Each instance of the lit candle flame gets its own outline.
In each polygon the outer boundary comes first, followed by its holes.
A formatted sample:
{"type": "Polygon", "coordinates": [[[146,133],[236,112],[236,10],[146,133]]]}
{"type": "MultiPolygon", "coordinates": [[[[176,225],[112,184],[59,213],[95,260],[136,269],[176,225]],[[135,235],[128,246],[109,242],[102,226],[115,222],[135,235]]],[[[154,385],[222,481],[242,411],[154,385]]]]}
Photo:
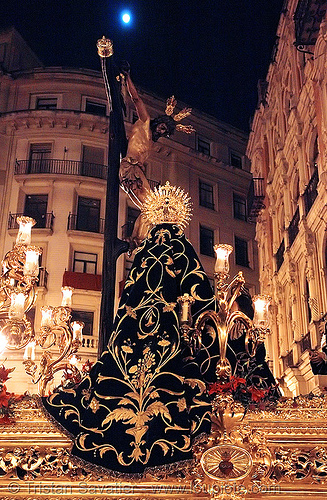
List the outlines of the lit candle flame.
{"type": "Polygon", "coordinates": [[[254,326],[257,328],[268,328],[269,321],[268,320],[268,308],[270,304],[271,298],[267,296],[263,295],[257,295],[253,297],[254,308],[255,310],[253,321],[254,326]]]}
{"type": "Polygon", "coordinates": [[[61,305],[64,307],[71,307],[72,301],[72,294],[74,289],[71,287],[65,286],[67,287],[62,287],[61,292],[62,290],[62,301],[61,305]]]}
{"type": "Polygon", "coordinates": [[[11,294],[11,303],[9,309],[9,318],[12,319],[21,320],[23,317],[25,309],[25,297],[24,293],[21,292],[17,293],[15,292],[11,294]]]}
{"type": "Polygon", "coordinates": [[[36,223],[36,222],[33,218],[25,216],[22,216],[17,218],[17,222],[19,225],[19,229],[16,240],[16,244],[21,245],[30,245],[31,241],[31,229],[36,223]]]}
{"type": "Polygon", "coordinates": [[[229,270],[229,256],[232,251],[233,251],[233,247],[229,245],[223,244],[219,244],[214,246],[214,250],[216,254],[216,258],[215,271],[217,273],[224,273],[228,274],[229,270]]]}

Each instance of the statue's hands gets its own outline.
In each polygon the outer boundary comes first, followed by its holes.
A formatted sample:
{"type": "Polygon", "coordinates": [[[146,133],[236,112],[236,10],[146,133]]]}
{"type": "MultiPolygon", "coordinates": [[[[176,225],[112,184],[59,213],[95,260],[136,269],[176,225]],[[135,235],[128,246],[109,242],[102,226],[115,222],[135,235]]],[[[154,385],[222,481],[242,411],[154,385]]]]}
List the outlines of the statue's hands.
{"type": "Polygon", "coordinates": [[[130,75],[130,63],[129,65],[128,61],[125,60],[121,62],[120,66],[120,70],[122,74],[126,77],[130,75]]]}

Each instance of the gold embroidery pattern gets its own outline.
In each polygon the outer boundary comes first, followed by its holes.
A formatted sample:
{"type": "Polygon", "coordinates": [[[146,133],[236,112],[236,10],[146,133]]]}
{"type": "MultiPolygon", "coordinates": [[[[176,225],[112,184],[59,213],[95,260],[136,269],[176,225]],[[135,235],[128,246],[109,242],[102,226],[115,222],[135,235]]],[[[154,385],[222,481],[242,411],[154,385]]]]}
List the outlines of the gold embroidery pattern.
{"type": "Polygon", "coordinates": [[[186,291],[194,296],[198,312],[213,302],[211,287],[192,247],[178,228],[170,225],[163,225],[153,229],[149,238],[136,254],[133,265],[122,296],[112,333],[106,351],[90,373],[90,381],[82,382],[73,394],[68,394],[64,391],[51,397],[45,405],[52,414],[65,408],[59,422],[66,427],[70,424],[77,435],[73,452],[83,458],[115,470],[141,472],[144,468],[191,458],[191,437],[210,430],[210,406],[205,393],[205,385],[199,378],[198,366],[187,356],[178,331],[177,297],[186,291]]]}

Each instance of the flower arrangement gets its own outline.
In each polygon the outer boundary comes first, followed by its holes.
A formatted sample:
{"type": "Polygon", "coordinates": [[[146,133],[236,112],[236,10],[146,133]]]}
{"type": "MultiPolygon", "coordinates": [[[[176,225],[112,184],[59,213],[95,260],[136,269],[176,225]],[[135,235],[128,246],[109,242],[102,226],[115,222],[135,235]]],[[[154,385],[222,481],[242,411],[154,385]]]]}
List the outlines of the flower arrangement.
{"type": "Polygon", "coordinates": [[[232,376],[229,381],[218,382],[210,383],[208,391],[209,395],[219,396],[220,395],[231,395],[235,401],[239,402],[244,406],[245,410],[250,409],[250,410],[259,409],[261,410],[271,406],[277,399],[275,392],[275,387],[270,386],[268,387],[252,385],[249,385],[245,378],[232,376]]]}
{"type": "Polygon", "coordinates": [[[14,422],[12,405],[16,402],[21,400],[23,397],[23,395],[18,396],[13,393],[8,392],[5,383],[9,378],[9,374],[16,368],[7,368],[2,364],[0,367],[0,425],[10,424],[14,422]]]}
{"type": "Polygon", "coordinates": [[[89,374],[93,365],[93,363],[89,359],[83,363],[80,371],[73,366],[68,366],[64,369],[60,386],[57,388],[60,389],[60,388],[67,389],[73,387],[81,382],[82,378],[89,374]]]}

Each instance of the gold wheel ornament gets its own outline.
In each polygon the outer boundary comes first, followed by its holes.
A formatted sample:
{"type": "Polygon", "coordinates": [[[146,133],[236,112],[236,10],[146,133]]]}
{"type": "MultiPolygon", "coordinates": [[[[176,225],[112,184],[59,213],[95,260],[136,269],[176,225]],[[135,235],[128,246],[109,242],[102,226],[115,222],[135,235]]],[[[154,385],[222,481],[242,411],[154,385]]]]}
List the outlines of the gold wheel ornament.
{"type": "Polygon", "coordinates": [[[250,453],[243,448],[237,446],[221,444],[208,449],[203,454],[200,462],[203,470],[208,477],[214,480],[227,481],[242,480],[250,474],[252,467],[252,459],[250,453]]]}

